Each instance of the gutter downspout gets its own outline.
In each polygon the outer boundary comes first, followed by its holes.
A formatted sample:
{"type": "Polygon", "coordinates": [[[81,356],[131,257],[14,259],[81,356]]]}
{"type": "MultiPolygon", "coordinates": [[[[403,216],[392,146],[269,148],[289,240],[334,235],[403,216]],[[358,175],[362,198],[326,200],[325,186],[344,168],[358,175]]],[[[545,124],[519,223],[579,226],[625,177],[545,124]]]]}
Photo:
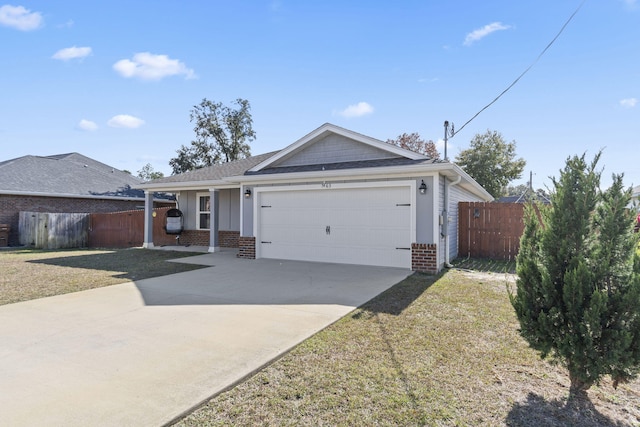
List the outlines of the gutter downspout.
{"type": "Polygon", "coordinates": [[[451,268],[449,250],[449,202],[450,204],[449,195],[449,191],[450,187],[454,186],[460,183],[462,179],[462,175],[458,175],[454,181],[449,182],[445,176],[444,185],[444,205],[445,209],[443,213],[443,234],[445,241],[445,255],[444,266],[447,268],[451,268]]]}

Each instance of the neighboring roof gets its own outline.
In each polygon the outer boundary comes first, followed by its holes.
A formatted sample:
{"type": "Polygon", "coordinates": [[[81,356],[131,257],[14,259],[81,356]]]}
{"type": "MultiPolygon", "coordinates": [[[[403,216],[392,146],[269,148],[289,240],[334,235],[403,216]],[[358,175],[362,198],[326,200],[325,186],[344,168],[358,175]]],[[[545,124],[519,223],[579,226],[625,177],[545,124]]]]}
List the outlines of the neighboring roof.
{"type": "MultiPolygon", "coordinates": [[[[500,203],[525,203],[531,200],[525,194],[520,195],[510,196],[504,196],[499,198],[494,201],[500,203]]],[[[535,201],[541,203],[546,204],[550,204],[550,200],[546,197],[541,195],[535,194],[535,201]]]]}
{"type": "Polygon", "coordinates": [[[131,187],[142,183],[141,179],[102,163],[77,153],[68,153],[48,156],[37,156],[29,155],[0,162],[0,193],[9,194],[24,194],[60,196],[75,196],[105,198],[144,198],[144,192],[131,187]]]}

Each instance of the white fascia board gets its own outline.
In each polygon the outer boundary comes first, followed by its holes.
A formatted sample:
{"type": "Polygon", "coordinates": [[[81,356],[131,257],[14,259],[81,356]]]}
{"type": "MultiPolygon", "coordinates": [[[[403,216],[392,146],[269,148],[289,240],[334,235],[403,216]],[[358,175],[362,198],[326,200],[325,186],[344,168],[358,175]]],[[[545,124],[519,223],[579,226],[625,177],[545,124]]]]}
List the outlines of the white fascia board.
{"type": "Polygon", "coordinates": [[[232,176],[225,179],[231,182],[236,182],[244,184],[256,184],[272,182],[284,182],[303,181],[311,179],[315,180],[342,179],[353,177],[359,179],[365,177],[404,176],[412,176],[422,174],[429,174],[449,169],[452,169],[451,164],[436,163],[427,165],[395,166],[343,169],[319,171],[296,172],[277,174],[261,174],[232,176]]]}
{"type": "Polygon", "coordinates": [[[202,190],[211,188],[220,189],[230,189],[239,188],[239,184],[234,183],[233,181],[223,180],[212,180],[208,181],[194,181],[182,182],[160,183],[155,184],[151,183],[137,185],[131,188],[142,189],[146,191],[163,192],[190,191],[191,190],[202,190]]]}
{"type": "Polygon", "coordinates": [[[458,166],[452,163],[443,162],[427,164],[405,166],[348,169],[325,171],[297,172],[280,174],[246,175],[228,177],[227,181],[236,182],[246,185],[289,183],[303,182],[313,180],[377,179],[395,178],[399,177],[428,176],[436,173],[453,178],[461,176],[466,185],[468,190],[487,201],[492,201],[493,197],[458,166]]]}
{"type": "Polygon", "coordinates": [[[358,133],[329,123],[326,123],[282,150],[273,156],[253,167],[249,171],[254,172],[259,171],[279,160],[289,155],[303,146],[326,133],[333,133],[374,147],[404,157],[414,160],[427,159],[427,157],[418,153],[398,147],[396,146],[358,133]]]}

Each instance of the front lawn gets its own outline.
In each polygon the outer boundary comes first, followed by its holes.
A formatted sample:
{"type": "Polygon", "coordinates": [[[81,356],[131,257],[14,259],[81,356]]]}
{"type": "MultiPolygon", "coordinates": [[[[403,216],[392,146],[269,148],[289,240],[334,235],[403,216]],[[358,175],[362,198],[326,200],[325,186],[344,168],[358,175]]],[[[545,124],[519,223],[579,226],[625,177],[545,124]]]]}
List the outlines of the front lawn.
{"type": "Polygon", "coordinates": [[[46,251],[42,250],[25,249],[0,252],[0,305],[106,286],[197,269],[205,266],[166,262],[166,260],[196,255],[195,253],[140,249],[93,250],[89,249],[46,251]]]}
{"type": "Polygon", "coordinates": [[[612,389],[609,379],[589,391],[590,400],[579,407],[566,405],[569,388],[568,374],[565,370],[541,360],[518,334],[518,323],[509,301],[505,283],[515,276],[508,274],[452,270],[439,277],[415,274],[295,348],[280,359],[229,391],[219,394],[179,422],[179,426],[293,425],[346,426],[394,425],[411,426],[474,426],[478,425],[539,426],[573,425],[577,426],[640,425],[640,380],[612,389]]]}

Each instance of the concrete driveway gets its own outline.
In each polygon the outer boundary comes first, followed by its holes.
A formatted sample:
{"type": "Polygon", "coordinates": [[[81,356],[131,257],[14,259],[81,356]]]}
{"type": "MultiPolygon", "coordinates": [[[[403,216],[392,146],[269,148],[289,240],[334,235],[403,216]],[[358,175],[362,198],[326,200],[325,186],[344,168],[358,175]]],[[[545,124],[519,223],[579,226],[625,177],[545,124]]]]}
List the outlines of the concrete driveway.
{"type": "Polygon", "coordinates": [[[254,372],[281,354],[409,275],[408,270],[390,268],[269,260],[238,260],[231,251],[190,257],[179,261],[209,265],[205,269],[31,301],[0,306],[0,425],[23,426],[158,426],[167,423],[254,372]]]}

